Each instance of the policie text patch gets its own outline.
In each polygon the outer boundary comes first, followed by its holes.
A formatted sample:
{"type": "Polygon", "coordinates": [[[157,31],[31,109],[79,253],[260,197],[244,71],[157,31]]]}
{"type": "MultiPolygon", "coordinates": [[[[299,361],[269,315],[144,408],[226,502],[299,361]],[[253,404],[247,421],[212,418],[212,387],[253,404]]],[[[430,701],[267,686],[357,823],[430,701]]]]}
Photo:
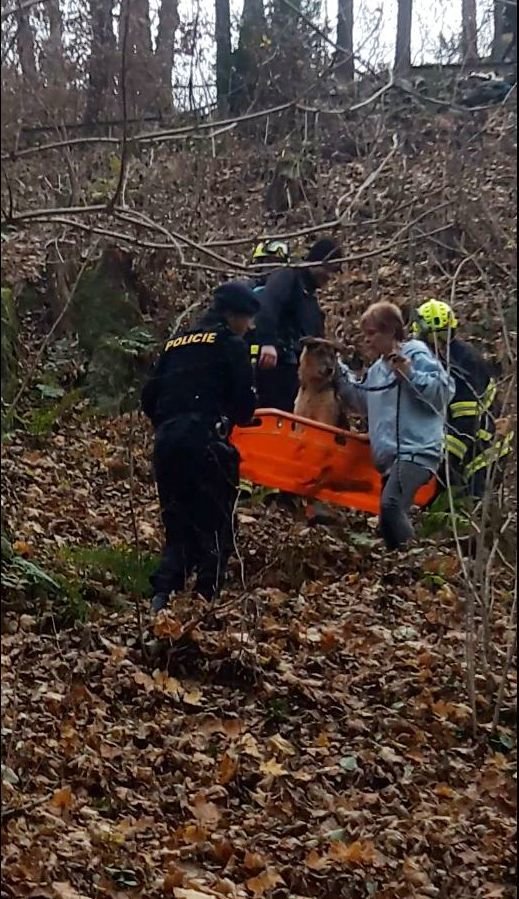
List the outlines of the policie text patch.
{"type": "Polygon", "coordinates": [[[191,344],[209,343],[210,344],[215,342],[217,336],[217,332],[200,332],[198,333],[190,334],[180,337],[173,338],[166,343],[165,347],[165,351],[168,351],[172,349],[191,344]]]}

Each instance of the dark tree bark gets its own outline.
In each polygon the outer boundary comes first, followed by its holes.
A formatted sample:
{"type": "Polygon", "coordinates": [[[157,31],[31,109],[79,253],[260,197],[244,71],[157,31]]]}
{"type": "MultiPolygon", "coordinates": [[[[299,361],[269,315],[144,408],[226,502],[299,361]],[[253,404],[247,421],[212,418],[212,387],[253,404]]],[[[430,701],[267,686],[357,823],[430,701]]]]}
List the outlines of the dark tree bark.
{"type": "Polygon", "coordinates": [[[16,12],[17,34],[17,48],[22,72],[24,79],[30,87],[37,81],[38,75],[36,61],[33,30],[29,18],[29,13],[21,10],[16,12]]]}
{"type": "Polygon", "coordinates": [[[87,98],[84,119],[85,123],[93,123],[97,121],[102,113],[106,113],[105,107],[108,94],[113,82],[114,61],[116,46],[116,41],[113,26],[113,0],[90,0],[90,7],[92,38],[91,49],[88,67],[88,79],[87,98]]]}
{"type": "Polygon", "coordinates": [[[238,46],[232,56],[230,111],[237,114],[247,108],[254,99],[259,75],[259,63],[262,39],[266,32],[266,21],[263,0],[244,0],[238,46]]]}
{"type": "Polygon", "coordinates": [[[162,0],[159,12],[159,18],[155,56],[158,81],[157,85],[159,109],[160,113],[166,115],[170,114],[173,109],[172,78],[174,59],[174,51],[175,33],[179,25],[178,6],[177,0],[162,0]]]}
{"type": "Polygon", "coordinates": [[[48,85],[55,86],[60,85],[65,87],[64,74],[63,22],[59,0],[49,0],[45,7],[48,20],[49,30],[49,36],[44,45],[43,58],[41,63],[48,85]]]}
{"type": "Polygon", "coordinates": [[[463,65],[470,65],[478,61],[477,23],[477,19],[476,0],[462,0],[462,39],[461,43],[462,61],[463,65]]]}
{"type": "Polygon", "coordinates": [[[340,67],[337,71],[337,77],[344,81],[353,81],[354,77],[353,39],[354,17],[354,9],[353,0],[338,0],[337,40],[337,44],[340,49],[337,53],[336,62],[341,63],[340,67]]]}
{"type": "Polygon", "coordinates": [[[517,53],[517,3],[510,0],[494,0],[494,32],[492,50],[492,59],[497,62],[508,61],[515,61],[517,53]]]}
{"type": "Polygon", "coordinates": [[[398,0],[397,32],[396,39],[395,61],[394,68],[396,74],[401,75],[405,74],[409,71],[411,64],[411,41],[412,19],[412,0],[398,0]]]}
{"type": "Polygon", "coordinates": [[[232,58],[230,4],[229,0],[215,0],[215,30],[216,52],[216,81],[218,106],[223,110],[227,108],[230,91],[232,58]]]}
{"type": "MultiPolygon", "coordinates": [[[[122,77],[123,61],[125,70],[125,86],[126,104],[128,116],[137,119],[147,114],[156,115],[158,103],[156,79],[154,71],[154,62],[152,46],[149,0],[121,0],[121,10],[119,24],[118,47],[118,67],[117,76],[120,81],[122,77]]],[[[119,93],[122,97],[122,84],[120,84],[119,93]]]]}

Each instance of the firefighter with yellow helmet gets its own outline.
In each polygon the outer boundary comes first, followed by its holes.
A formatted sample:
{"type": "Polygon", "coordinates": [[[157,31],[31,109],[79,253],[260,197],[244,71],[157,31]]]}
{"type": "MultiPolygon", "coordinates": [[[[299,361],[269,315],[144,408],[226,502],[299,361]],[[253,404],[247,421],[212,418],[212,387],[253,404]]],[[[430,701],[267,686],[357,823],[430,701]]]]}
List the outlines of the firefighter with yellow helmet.
{"type": "Polygon", "coordinates": [[[457,337],[458,321],[453,310],[447,303],[431,298],[424,302],[417,310],[411,327],[414,337],[426,341],[448,367],[455,383],[456,391],[448,410],[446,449],[450,485],[475,498],[481,498],[488,482],[489,469],[510,452],[513,436],[511,432],[503,437],[497,435],[495,419],[497,387],[482,356],[471,345],[457,337]]]}

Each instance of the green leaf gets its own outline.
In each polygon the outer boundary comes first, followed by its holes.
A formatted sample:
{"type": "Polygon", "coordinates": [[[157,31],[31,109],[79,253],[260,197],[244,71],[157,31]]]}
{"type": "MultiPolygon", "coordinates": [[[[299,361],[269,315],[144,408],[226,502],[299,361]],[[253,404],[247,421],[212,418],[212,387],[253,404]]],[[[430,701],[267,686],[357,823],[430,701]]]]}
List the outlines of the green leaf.
{"type": "Polygon", "coordinates": [[[42,397],[52,399],[58,399],[64,396],[65,392],[62,387],[39,383],[36,386],[40,392],[42,397]]]}
{"type": "Polygon", "coordinates": [[[358,764],[356,756],[347,756],[340,759],[339,764],[342,769],[348,772],[352,772],[358,770],[358,764]]]}
{"type": "Polygon", "coordinates": [[[346,832],[344,828],[340,828],[327,832],[324,836],[324,840],[332,842],[339,842],[343,841],[346,835],[346,832]]]}

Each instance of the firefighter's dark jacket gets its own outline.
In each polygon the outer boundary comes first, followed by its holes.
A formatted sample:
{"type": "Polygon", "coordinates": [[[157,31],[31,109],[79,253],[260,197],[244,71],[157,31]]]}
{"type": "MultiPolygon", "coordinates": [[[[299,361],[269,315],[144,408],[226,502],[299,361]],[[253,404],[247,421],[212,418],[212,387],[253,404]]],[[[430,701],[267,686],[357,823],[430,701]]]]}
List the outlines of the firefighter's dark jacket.
{"type": "Polygon", "coordinates": [[[168,340],[151,376],[143,389],[141,401],[143,411],[156,428],[165,422],[183,414],[198,414],[215,423],[226,417],[230,426],[247,424],[251,420],[255,406],[255,394],[253,386],[253,374],[247,345],[243,339],[233,334],[222,317],[214,311],[209,311],[195,328],[181,331],[168,340]]]}
{"type": "Polygon", "coordinates": [[[449,357],[450,373],[455,381],[456,391],[448,410],[446,448],[449,454],[450,464],[467,475],[473,474],[474,462],[477,464],[483,450],[493,439],[495,432],[494,412],[496,392],[496,385],[482,356],[471,345],[454,338],[449,345],[449,357]]]}
{"type": "Polygon", "coordinates": [[[301,337],[324,337],[324,315],[319,306],[311,273],[307,270],[286,268],[274,272],[270,275],[260,296],[261,308],[256,317],[256,342],[261,346],[271,345],[277,347],[296,346],[301,337]]]}

